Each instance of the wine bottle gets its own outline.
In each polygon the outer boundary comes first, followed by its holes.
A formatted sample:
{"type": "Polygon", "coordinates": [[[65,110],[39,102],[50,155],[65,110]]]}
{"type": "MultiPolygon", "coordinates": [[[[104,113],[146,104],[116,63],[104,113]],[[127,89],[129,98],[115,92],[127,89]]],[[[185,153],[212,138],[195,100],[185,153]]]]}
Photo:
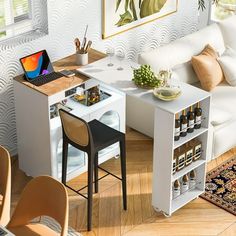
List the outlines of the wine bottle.
{"type": "Polygon", "coordinates": [[[196,186],[196,171],[194,170],[193,169],[190,173],[190,175],[189,188],[192,189],[196,186]]]}
{"type": "Polygon", "coordinates": [[[187,127],[188,123],[186,113],[185,109],[184,111],[183,109],[182,114],[180,118],[180,128],[181,132],[180,135],[181,137],[185,137],[187,134],[187,127]]]}
{"type": "Polygon", "coordinates": [[[185,150],[183,146],[178,147],[180,148],[175,149],[174,153],[175,153],[177,161],[177,165],[176,170],[178,171],[184,168],[185,167],[186,155],[185,150]]]}
{"type": "Polygon", "coordinates": [[[181,189],[181,193],[184,193],[188,191],[189,189],[189,179],[187,174],[185,174],[182,179],[181,189]]]}
{"type": "Polygon", "coordinates": [[[175,134],[174,139],[175,141],[179,140],[180,136],[180,121],[178,113],[175,115],[175,134]]]}
{"type": "Polygon", "coordinates": [[[174,184],[173,193],[173,199],[177,198],[180,194],[180,184],[179,180],[175,180],[174,184]]]}
{"type": "Polygon", "coordinates": [[[194,111],[195,115],[195,124],[194,128],[196,129],[200,129],[201,127],[202,113],[202,109],[200,107],[200,103],[198,102],[196,107],[194,111]]]}
{"type": "Polygon", "coordinates": [[[187,115],[188,121],[188,128],[187,132],[189,133],[191,133],[195,130],[194,129],[195,115],[193,111],[193,107],[191,106],[190,105],[190,110],[189,110],[187,115]]]}
{"type": "Polygon", "coordinates": [[[172,171],[173,175],[176,171],[177,165],[177,157],[175,151],[174,154],[172,165],[173,163],[172,168],[173,166],[172,171]]]}

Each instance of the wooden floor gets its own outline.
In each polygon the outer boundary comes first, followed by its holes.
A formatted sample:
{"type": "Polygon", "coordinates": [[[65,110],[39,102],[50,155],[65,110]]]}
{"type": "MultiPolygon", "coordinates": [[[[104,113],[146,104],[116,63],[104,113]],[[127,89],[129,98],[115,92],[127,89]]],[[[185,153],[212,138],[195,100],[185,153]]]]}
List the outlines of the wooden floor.
{"type": "MultiPolygon", "coordinates": [[[[170,218],[166,218],[161,214],[154,211],[151,205],[152,173],[152,151],[153,145],[151,139],[128,128],[127,137],[127,176],[128,198],[128,211],[122,211],[121,186],[120,181],[112,177],[106,177],[99,182],[99,193],[94,196],[93,219],[93,230],[90,232],[86,232],[86,200],[75,194],[69,191],[70,199],[70,215],[69,224],[74,228],[85,236],[118,236],[122,235],[127,236],[145,236],[174,235],[185,236],[201,235],[208,236],[212,235],[229,236],[236,236],[236,217],[224,210],[200,198],[193,201],[175,213],[170,218]]],[[[17,168],[17,159],[13,163],[13,184],[12,209],[13,209],[25,184],[29,181],[29,177],[27,177],[17,168]]],[[[208,170],[212,169],[224,161],[236,154],[236,148],[213,161],[208,166],[208,170]]],[[[119,159],[112,159],[102,166],[115,173],[119,174],[120,169],[119,159]]],[[[85,174],[69,182],[78,188],[87,182],[85,174]]]]}

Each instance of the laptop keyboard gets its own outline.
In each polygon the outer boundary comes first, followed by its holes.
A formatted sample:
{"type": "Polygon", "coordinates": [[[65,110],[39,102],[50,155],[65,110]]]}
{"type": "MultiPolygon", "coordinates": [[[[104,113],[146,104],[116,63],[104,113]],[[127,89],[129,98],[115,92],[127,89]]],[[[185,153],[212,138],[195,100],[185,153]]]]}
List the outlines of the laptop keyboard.
{"type": "Polygon", "coordinates": [[[59,73],[56,72],[52,72],[52,73],[44,75],[42,75],[31,81],[29,82],[36,86],[40,86],[47,83],[57,79],[61,77],[63,77],[63,75],[59,73]]]}

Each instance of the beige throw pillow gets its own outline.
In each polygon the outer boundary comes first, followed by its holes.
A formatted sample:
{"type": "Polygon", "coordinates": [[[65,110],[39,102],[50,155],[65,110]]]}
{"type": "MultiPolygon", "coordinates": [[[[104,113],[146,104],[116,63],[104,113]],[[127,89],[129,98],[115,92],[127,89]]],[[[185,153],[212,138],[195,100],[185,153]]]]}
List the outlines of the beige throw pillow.
{"type": "Polygon", "coordinates": [[[193,66],[194,70],[195,71],[203,89],[207,91],[211,91],[213,89],[224,80],[224,76],[221,68],[217,60],[218,55],[216,51],[209,45],[207,45],[204,49],[199,55],[195,56],[193,56],[191,61],[193,66]]]}

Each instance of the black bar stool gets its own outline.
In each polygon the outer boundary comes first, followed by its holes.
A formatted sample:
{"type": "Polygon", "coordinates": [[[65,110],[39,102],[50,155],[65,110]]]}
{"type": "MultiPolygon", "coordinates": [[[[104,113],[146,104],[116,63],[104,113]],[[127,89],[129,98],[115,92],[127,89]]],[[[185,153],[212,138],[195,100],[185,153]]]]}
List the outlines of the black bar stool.
{"type": "Polygon", "coordinates": [[[59,112],[62,124],[63,134],[63,143],[62,166],[62,183],[70,189],[80,195],[84,197],[88,200],[87,211],[87,228],[89,232],[92,227],[92,206],[93,182],[95,185],[95,193],[99,192],[98,191],[98,181],[106,176],[110,174],[115,177],[122,181],[123,205],[124,210],[127,210],[127,201],[126,178],[126,157],[125,138],[125,134],[113,129],[102,123],[97,120],[93,120],[88,123],[82,119],[60,108],[59,112]],[[88,185],[78,190],[72,188],[66,184],[67,169],[68,149],[68,144],[70,144],[76,148],[87,153],[88,157],[88,185]],[[119,142],[120,146],[121,174],[121,178],[98,166],[98,152],[103,149],[117,142],[119,142]],[[107,173],[104,177],[98,178],[98,168],[102,170],[107,173]],[[88,196],[81,194],[80,191],[88,186],[88,196]],[[94,170],[95,181],[93,181],[93,172],[94,170]]]}

